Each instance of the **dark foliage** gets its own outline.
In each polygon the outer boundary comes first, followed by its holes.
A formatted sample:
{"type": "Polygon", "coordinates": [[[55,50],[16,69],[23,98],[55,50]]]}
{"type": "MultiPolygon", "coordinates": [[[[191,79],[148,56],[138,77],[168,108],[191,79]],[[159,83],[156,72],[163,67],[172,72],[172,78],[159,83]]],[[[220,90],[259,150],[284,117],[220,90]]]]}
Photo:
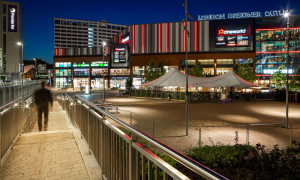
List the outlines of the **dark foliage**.
{"type": "MultiPolygon", "coordinates": [[[[300,179],[300,163],[298,160],[298,154],[300,154],[300,144],[294,141],[292,146],[283,150],[279,150],[278,145],[274,145],[274,149],[270,151],[265,150],[265,145],[257,144],[255,148],[254,146],[237,144],[233,146],[216,145],[193,148],[189,149],[186,155],[229,179],[236,179],[240,180],[247,179],[251,179],[258,180],[262,179],[266,180],[281,179],[300,179]]],[[[201,179],[201,177],[178,163],[177,167],[181,172],[185,172],[185,175],[192,179],[201,179]]]]}

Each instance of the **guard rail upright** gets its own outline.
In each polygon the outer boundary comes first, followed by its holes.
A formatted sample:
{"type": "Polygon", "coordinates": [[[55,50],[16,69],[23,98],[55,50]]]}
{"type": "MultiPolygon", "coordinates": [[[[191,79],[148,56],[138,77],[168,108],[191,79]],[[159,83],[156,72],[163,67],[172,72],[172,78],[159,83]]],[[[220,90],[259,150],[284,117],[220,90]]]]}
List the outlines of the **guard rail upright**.
{"type": "Polygon", "coordinates": [[[32,121],[35,115],[36,114],[34,110],[35,108],[35,103],[33,103],[34,100],[32,96],[31,96],[25,100],[21,97],[14,100],[0,107],[0,129],[1,133],[0,142],[1,147],[0,148],[1,163],[2,165],[2,161],[5,157],[9,151],[9,150],[13,148],[13,145],[15,141],[22,132],[26,132],[32,121]]]}

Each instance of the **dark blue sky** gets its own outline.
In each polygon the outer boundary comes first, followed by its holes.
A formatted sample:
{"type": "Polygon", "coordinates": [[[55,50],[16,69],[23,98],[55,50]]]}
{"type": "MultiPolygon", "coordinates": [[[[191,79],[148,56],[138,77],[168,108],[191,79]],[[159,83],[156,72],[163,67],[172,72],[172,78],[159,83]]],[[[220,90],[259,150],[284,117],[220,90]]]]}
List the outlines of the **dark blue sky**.
{"type": "MultiPolygon", "coordinates": [[[[14,2],[20,2],[24,11],[23,15],[24,41],[24,59],[40,58],[50,63],[53,63],[54,33],[54,17],[77,19],[100,21],[105,18],[109,23],[114,23],[127,25],[134,24],[180,21],[185,18],[184,8],[182,5],[185,0],[106,0],[49,0],[20,0],[14,2]]],[[[280,10],[289,8],[292,9],[294,14],[299,14],[300,10],[300,5],[299,0],[227,0],[188,0],[189,13],[197,20],[198,15],[246,12],[253,12],[255,11],[264,12],[268,10],[280,10]]]]}

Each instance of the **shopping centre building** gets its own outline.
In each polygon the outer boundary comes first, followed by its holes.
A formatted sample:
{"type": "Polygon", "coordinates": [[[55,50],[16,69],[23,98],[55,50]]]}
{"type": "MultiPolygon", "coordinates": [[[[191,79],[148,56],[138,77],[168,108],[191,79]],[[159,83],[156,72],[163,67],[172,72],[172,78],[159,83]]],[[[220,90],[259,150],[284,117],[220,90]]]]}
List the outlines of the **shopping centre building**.
{"type": "MultiPolygon", "coordinates": [[[[140,85],[144,77],[144,72],[151,60],[158,62],[163,62],[164,66],[167,70],[174,67],[179,69],[183,72],[185,67],[186,51],[188,51],[188,66],[190,70],[197,62],[201,62],[207,76],[215,76],[223,74],[233,69],[233,65],[246,63],[251,66],[258,77],[257,84],[265,86],[269,86],[271,77],[281,64],[286,64],[287,56],[287,45],[283,31],[286,26],[286,18],[282,17],[283,13],[278,11],[278,13],[271,14],[267,17],[261,17],[257,14],[247,18],[239,18],[233,19],[235,15],[228,19],[221,18],[212,20],[206,20],[213,16],[206,16],[206,19],[201,18],[197,21],[189,21],[187,25],[187,33],[183,28],[184,23],[178,22],[174,22],[147,24],[137,24],[129,26],[109,40],[108,47],[104,48],[106,54],[104,64],[102,60],[103,56],[102,47],[84,48],[55,48],[53,52],[54,56],[55,80],[57,87],[72,86],[72,79],[75,87],[88,81],[88,76],[91,71],[92,87],[102,87],[103,71],[106,84],[108,88],[125,86],[125,80],[132,76],[134,81],[134,85],[140,85]],[[186,39],[185,33],[190,36],[186,39]]],[[[293,14],[290,18],[289,44],[289,64],[288,72],[292,75],[300,63],[300,43],[299,45],[300,16],[293,14]]],[[[286,66],[283,72],[287,72],[286,66]]]]}

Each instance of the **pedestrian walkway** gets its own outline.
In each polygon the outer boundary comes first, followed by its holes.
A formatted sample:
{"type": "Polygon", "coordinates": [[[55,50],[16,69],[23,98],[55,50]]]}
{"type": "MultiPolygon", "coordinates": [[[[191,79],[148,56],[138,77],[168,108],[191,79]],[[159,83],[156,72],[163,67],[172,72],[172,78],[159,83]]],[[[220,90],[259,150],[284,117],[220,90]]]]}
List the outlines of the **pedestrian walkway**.
{"type": "Polygon", "coordinates": [[[98,179],[100,170],[92,155],[87,155],[88,147],[84,140],[80,138],[80,134],[76,128],[74,128],[66,117],[66,113],[62,110],[58,103],[55,100],[53,110],[49,115],[48,131],[38,132],[38,124],[36,118],[29,129],[27,133],[22,134],[17,140],[13,148],[8,155],[0,169],[0,179],[20,179],[24,180],[35,179],[47,180],[62,179],[70,180],[74,179],[98,179]]]}

